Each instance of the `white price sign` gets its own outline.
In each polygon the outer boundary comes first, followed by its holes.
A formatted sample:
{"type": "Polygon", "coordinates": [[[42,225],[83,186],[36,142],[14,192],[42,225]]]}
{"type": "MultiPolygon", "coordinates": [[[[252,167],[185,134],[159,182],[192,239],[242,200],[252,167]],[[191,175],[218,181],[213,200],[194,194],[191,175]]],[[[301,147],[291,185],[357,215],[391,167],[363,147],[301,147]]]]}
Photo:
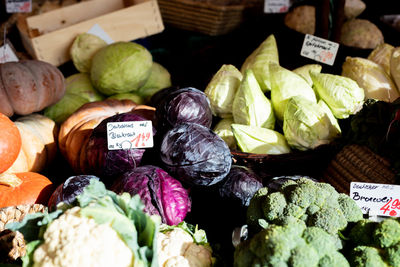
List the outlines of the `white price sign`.
{"type": "Polygon", "coordinates": [[[339,44],[322,38],[317,37],[312,35],[306,34],[302,47],[301,52],[301,56],[303,56],[314,60],[320,62],[330,65],[333,65],[334,63],[339,46],[339,44]]]}
{"type": "Polygon", "coordinates": [[[153,142],[152,121],[128,121],[126,122],[111,122],[107,123],[107,135],[108,149],[111,150],[127,149],[136,148],[142,148],[153,147],[153,142]]]}
{"type": "Polygon", "coordinates": [[[13,50],[10,45],[6,42],[5,45],[1,46],[0,49],[0,63],[11,62],[17,62],[19,61],[17,56],[15,54],[13,50]]]}
{"type": "Polygon", "coordinates": [[[24,13],[31,12],[32,10],[32,0],[6,0],[6,9],[7,13],[24,13]]]}
{"type": "Polygon", "coordinates": [[[265,0],[264,5],[264,13],[284,13],[288,11],[290,6],[290,0],[265,0]]]}
{"type": "Polygon", "coordinates": [[[362,210],[364,214],[374,215],[379,216],[385,216],[400,217],[400,185],[369,183],[352,182],[350,186],[350,197],[355,200],[358,205],[362,210]]]}

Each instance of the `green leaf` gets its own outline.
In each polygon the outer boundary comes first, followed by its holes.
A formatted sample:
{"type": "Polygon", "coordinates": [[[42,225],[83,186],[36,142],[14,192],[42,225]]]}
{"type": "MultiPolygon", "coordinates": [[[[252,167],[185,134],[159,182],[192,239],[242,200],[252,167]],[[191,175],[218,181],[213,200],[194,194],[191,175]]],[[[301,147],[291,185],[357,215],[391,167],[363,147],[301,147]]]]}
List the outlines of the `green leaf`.
{"type": "Polygon", "coordinates": [[[23,263],[22,267],[28,267],[33,266],[33,254],[36,248],[40,246],[43,242],[42,240],[36,240],[29,242],[26,246],[26,254],[21,258],[23,263]]]}

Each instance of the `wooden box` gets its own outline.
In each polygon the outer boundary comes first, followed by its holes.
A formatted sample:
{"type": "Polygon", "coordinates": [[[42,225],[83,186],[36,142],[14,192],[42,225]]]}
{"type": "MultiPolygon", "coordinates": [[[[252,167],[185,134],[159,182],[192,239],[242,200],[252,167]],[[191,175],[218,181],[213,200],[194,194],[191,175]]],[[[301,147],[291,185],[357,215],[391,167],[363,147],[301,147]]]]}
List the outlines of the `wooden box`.
{"type": "Polygon", "coordinates": [[[58,66],[70,60],[69,50],[72,43],[78,34],[86,32],[97,24],[110,36],[113,41],[130,41],[158,33],[163,31],[164,27],[157,1],[155,0],[91,0],[82,2],[34,16],[22,17],[18,20],[17,25],[24,46],[27,51],[33,58],[51,63],[56,66],[58,66]]]}

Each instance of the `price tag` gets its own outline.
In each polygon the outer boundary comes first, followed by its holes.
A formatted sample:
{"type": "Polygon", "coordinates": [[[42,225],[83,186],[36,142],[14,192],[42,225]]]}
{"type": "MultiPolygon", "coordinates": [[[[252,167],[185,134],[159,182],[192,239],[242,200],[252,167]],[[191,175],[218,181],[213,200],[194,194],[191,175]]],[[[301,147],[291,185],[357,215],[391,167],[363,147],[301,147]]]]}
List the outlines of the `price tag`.
{"type": "Polygon", "coordinates": [[[17,62],[19,61],[18,58],[14,52],[11,46],[6,42],[3,46],[0,47],[0,63],[11,62],[17,62]]]}
{"type": "Polygon", "coordinates": [[[355,200],[358,205],[362,210],[364,214],[367,214],[381,216],[385,216],[400,217],[400,186],[398,185],[367,183],[352,182],[350,186],[350,197],[355,200]]]}
{"type": "Polygon", "coordinates": [[[290,0],[265,0],[264,5],[264,13],[284,13],[288,11],[290,6],[290,0]]]}
{"type": "Polygon", "coordinates": [[[152,121],[131,121],[129,122],[111,122],[107,123],[107,133],[108,149],[111,150],[139,148],[153,147],[152,121]]]}
{"type": "Polygon", "coordinates": [[[89,33],[97,36],[104,40],[107,44],[110,44],[114,42],[108,34],[97,24],[96,24],[86,33],[89,33]]]}
{"type": "Polygon", "coordinates": [[[31,12],[32,10],[32,0],[6,0],[6,9],[7,13],[24,13],[31,12]]]}
{"type": "Polygon", "coordinates": [[[320,62],[330,65],[334,63],[339,46],[339,44],[322,38],[317,37],[312,35],[306,34],[302,47],[301,52],[301,56],[303,56],[314,60],[320,62]]]}

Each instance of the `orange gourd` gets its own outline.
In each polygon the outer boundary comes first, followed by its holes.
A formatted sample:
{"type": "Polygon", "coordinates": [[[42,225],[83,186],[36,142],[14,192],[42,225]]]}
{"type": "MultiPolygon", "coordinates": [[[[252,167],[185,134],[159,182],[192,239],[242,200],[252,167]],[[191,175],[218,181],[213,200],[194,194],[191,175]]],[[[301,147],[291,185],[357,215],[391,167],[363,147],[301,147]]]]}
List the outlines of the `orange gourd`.
{"type": "Polygon", "coordinates": [[[52,182],[46,177],[38,173],[32,172],[14,173],[10,173],[7,172],[0,174],[0,208],[11,206],[23,205],[28,204],[42,204],[46,205],[49,198],[53,191],[52,182]]]}
{"type": "Polygon", "coordinates": [[[6,116],[0,112],[0,132],[1,130],[0,139],[0,173],[2,173],[8,169],[14,162],[17,158],[21,147],[21,137],[18,129],[14,123],[6,116]]]}

